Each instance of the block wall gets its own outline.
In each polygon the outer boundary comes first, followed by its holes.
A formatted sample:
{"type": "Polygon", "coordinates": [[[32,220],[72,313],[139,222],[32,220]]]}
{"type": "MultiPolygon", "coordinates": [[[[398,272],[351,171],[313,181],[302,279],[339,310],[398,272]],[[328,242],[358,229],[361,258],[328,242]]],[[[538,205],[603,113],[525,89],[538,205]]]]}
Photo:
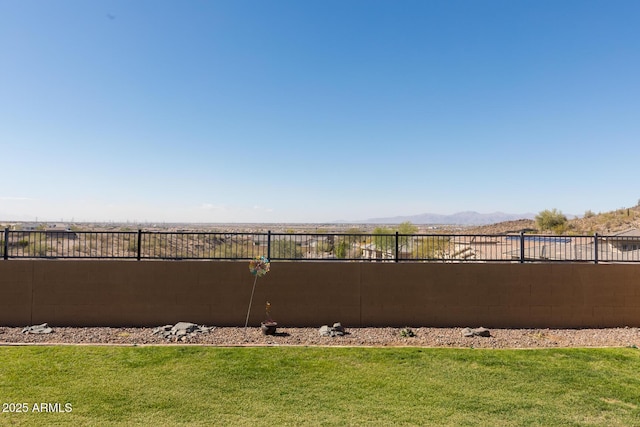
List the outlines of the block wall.
{"type": "MultiPolygon", "coordinates": [[[[616,264],[502,264],[378,263],[344,262],[273,262],[269,273],[257,281],[249,324],[256,325],[264,318],[264,305],[267,300],[272,304],[272,315],[282,327],[318,326],[339,321],[346,326],[429,326],[442,327],[467,326],[540,328],[547,327],[570,328],[640,326],[640,265],[616,264]]],[[[10,260],[0,262],[0,326],[23,326],[47,322],[54,326],[156,326],[184,321],[217,326],[240,326],[244,324],[254,279],[245,261],[118,261],[10,260]]]]}

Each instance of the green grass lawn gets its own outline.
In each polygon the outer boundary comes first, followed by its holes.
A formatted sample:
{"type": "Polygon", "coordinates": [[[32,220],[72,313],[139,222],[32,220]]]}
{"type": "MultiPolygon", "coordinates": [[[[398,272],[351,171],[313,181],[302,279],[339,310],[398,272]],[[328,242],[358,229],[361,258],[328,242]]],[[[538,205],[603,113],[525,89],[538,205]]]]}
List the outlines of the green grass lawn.
{"type": "Polygon", "coordinates": [[[0,347],[0,400],[5,411],[26,403],[27,413],[0,413],[0,425],[245,425],[249,426],[312,425],[456,425],[602,425],[640,425],[640,351],[632,348],[615,349],[489,350],[468,349],[372,348],[314,348],[292,347],[257,348],[165,347],[32,346],[28,347],[0,347]],[[47,409],[72,410],[58,413],[33,411],[48,402],[47,409]]]}

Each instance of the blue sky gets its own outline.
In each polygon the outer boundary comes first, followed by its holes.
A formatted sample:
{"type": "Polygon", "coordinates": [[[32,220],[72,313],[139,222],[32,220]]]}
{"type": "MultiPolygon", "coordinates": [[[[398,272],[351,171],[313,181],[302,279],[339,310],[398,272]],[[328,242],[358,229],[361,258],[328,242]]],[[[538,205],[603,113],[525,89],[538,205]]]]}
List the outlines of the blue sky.
{"type": "Polygon", "coordinates": [[[464,1],[286,0],[170,1],[0,0],[0,149],[4,179],[0,191],[0,220],[25,219],[92,221],[245,222],[324,222],[429,213],[447,214],[462,211],[525,213],[557,208],[568,214],[607,211],[636,204],[640,198],[640,33],[638,1],[464,1]]]}

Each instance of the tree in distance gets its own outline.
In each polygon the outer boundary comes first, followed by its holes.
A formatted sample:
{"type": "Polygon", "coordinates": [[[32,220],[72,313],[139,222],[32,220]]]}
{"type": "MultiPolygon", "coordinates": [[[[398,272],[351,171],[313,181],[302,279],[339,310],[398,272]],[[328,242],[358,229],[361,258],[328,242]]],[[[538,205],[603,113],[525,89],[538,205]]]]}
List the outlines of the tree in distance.
{"type": "Polygon", "coordinates": [[[280,240],[276,240],[272,243],[271,254],[272,258],[293,259],[299,259],[303,257],[303,253],[301,247],[297,242],[291,240],[285,239],[280,240]]]}
{"type": "Polygon", "coordinates": [[[565,215],[560,211],[555,208],[551,210],[544,210],[538,213],[535,218],[536,223],[538,227],[541,231],[548,230],[552,230],[559,234],[563,232],[567,223],[567,219],[565,215]]]}
{"type": "Polygon", "coordinates": [[[373,230],[373,234],[375,235],[373,240],[376,248],[379,250],[386,252],[391,252],[395,245],[395,236],[393,235],[395,232],[394,230],[388,227],[377,227],[373,230]]]}
{"type": "Polygon", "coordinates": [[[395,245],[396,231],[399,235],[398,240],[398,247],[406,249],[408,247],[409,241],[409,236],[417,233],[418,229],[415,225],[408,221],[399,224],[397,228],[377,227],[373,230],[375,247],[380,250],[392,253],[395,257],[395,245]]]}

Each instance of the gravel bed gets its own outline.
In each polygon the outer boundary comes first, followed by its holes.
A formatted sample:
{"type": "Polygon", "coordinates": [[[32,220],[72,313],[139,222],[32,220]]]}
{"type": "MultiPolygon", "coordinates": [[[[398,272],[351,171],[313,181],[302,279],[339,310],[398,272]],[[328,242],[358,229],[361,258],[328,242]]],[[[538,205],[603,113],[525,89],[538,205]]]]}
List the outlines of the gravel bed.
{"type": "Polygon", "coordinates": [[[346,326],[345,336],[329,337],[321,337],[317,328],[278,328],[275,336],[263,335],[259,328],[217,327],[207,333],[198,333],[179,340],[174,337],[166,339],[154,333],[152,328],[66,327],[53,327],[53,332],[49,334],[26,334],[21,327],[0,327],[0,345],[35,344],[88,344],[111,345],[181,345],[188,344],[220,346],[391,346],[445,347],[454,348],[487,348],[498,349],[584,347],[640,347],[640,329],[635,327],[596,329],[490,329],[491,337],[463,337],[463,328],[439,328],[419,327],[410,329],[415,333],[415,337],[404,337],[400,334],[403,328],[350,328],[346,326]]]}

